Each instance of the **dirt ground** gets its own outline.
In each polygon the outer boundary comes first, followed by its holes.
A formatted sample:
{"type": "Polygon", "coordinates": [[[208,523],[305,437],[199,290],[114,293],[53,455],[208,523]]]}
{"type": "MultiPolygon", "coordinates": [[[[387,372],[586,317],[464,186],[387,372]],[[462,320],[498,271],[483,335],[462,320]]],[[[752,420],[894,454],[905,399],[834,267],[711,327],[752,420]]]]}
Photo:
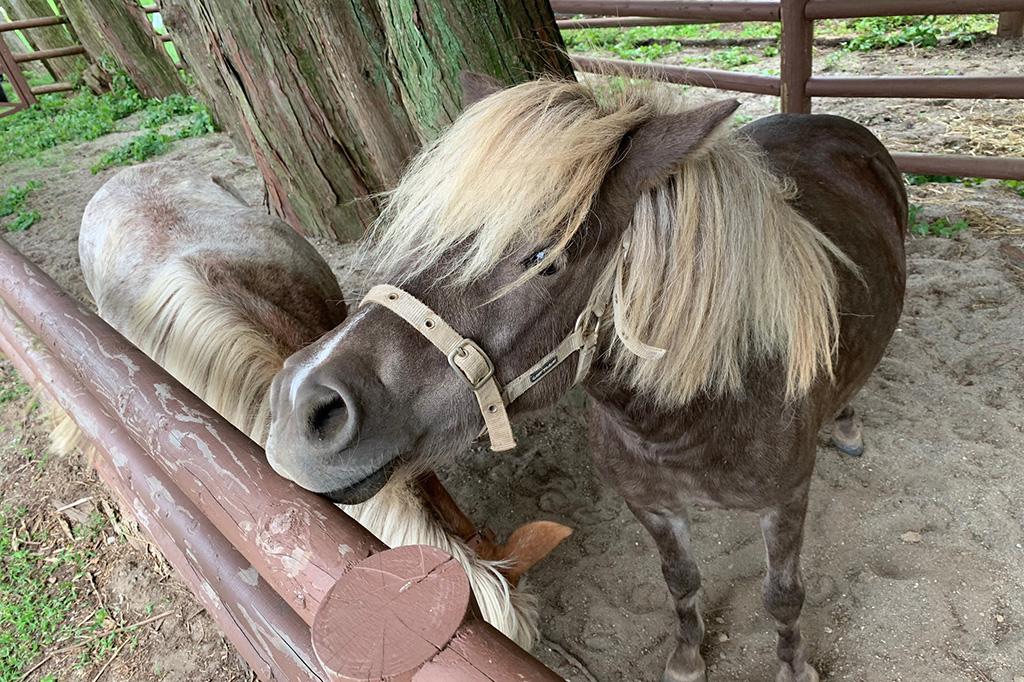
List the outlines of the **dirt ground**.
{"type": "MultiPolygon", "coordinates": [[[[815,663],[825,680],[909,680],[1024,682],[1024,395],[1024,199],[995,182],[978,186],[930,185],[910,189],[925,215],[968,219],[973,229],[952,239],[920,237],[908,241],[909,285],[903,321],[879,369],[854,403],[864,420],[868,450],[862,459],[842,458],[822,440],[813,486],[803,564],[808,592],[802,626],[815,663]]],[[[505,533],[524,521],[547,517],[575,527],[573,538],[529,574],[529,586],[541,599],[543,640],[534,653],[572,681],[655,680],[671,647],[674,621],[652,543],[615,494],[597,479],[588,459],[581,394],[575,393],[556,408],[518,426],[519,450],[498,456],[478,447],[442,473],[472,516],[505,533]]],[[[30,523],[75,527],[96,510],[112,521],[93,541],[96,558],[88,567],[97,588],[88,595],[129,625],[166,612],[166,616],[136,629],[133,644],[119,655],[77,668],[69,657],[57,655],[27,677],[81,680],[227,680],[252,678],[250,672],[166,565],[116,512],[85,461],[45,457],[46,420],[26,396],[0,405],[0,492],[3,506],[25,505],[30,523]],[[69,510],[55,510],[81,498],[90,498],[69,510]]],[[[713,680],[774,680],[774,637],[759,597],[764,552],[754,515],[696,509],[693,514],[695,546],[704,573],[707,659],[713,680]]],[[[34,179],[45,182],[27,201],[43,217],[27,231],[6,237],[72,293],[87,297],[77,265],[76,230],[87,200],[116,169],[93,175],[87,169],[102,152],[121,142],[128,133],[116,133],[86,144],[56,148],[36,161],[3,168],[0,188],[34,179]]],[[[1024,154],[1024,109],[1019,102],[822,101],[816,110],[844,114],[866,124],[894,149],[1024,154]]],[[[973,72],[995,64],[1004,72],[1024,70],[1022,47],[991,41],[971,49],[818,55],[833,73],[973,72]]],[[[167,158],[228,178],[256,203],[262,198],[259,179],[250,159],[237,154],[222,134],[178,142],[167,158]]],[[[742,113],[753,118],[772,112],[777,99],[742,95],[742,113]]],[[[350,248],[317,241],[341,273],[350,248]]],[[[15,382],[9,363],[1,363],[4,384],[15,382]]]]}

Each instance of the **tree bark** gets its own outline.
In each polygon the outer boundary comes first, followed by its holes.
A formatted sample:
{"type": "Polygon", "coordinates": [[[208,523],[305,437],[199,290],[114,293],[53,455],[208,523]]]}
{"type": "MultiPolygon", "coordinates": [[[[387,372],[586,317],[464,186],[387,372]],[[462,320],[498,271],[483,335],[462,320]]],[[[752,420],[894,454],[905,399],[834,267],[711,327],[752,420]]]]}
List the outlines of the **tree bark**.
{"type": "MultiPolygon", "coordinates": [[[[34,51],[69,47],[79,44],[65,26],[57,26],[32,28],[22,31],[34,51]]],[[[47,0],[3,0],[0,4],[11,19],[19,20],[55,16],[54,11],[47,0]]],[[[33,63],[41,63],[56,81],[74,81],[87,66],[87,62],[81,55],[51,59],[33,63]]]]}
{"type": "Polygon", "coordinates": [[[59,0],[82,44],[93,59],[98,61],[102,55],[109,55],[128,73],[141,93],[149,97],[163,97],[176,93],[185,93],[186,89],[175,66],[136,0],[59,0]]]}
{"type": "Polygon", "coordinates": [[[200,88],[221,124],[248,144],[265,179],[272,210],[301,232],[347,239],[358,238],[378,214],[378,194],[394,185],[410,156],[457,115],[462,97],[457,74],[465,68],[487,73],[511,84],[544,72],[573,77],[547,0],[504,2],[477,0],[285,0],[269,3],[252,0],[165,0],[163,15],[200,88]]]}

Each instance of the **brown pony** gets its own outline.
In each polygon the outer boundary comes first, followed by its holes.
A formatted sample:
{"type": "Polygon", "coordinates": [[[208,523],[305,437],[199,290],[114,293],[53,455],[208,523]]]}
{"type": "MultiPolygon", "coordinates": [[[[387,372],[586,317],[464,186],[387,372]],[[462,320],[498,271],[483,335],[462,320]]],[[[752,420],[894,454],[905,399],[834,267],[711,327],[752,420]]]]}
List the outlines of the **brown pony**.
{"type": "Polygon", "coordinates": [[[680,625],[663,680],[699,680],[707,676],[700,649],[704,628],[697,604],[701,576],[690,550],[687,503],[759,511],[768,558],[763,600],[778,629],[779,681],[816,681],[798,626],[804,595],[800,572],[800,550],[818,430],[839,412],[837,439],[846,451],[859,451],[859,432],[847,404],[879,361],[900,315],[905,284],[904,238],[908,209],[900,175],[885,148],[862,126],[835,116],[775,115],[731,132],[726,125],[737,104],[732,100],[686,110],[660,91],[631,88],[614,95],[572,82],[537,81],[502,90],[478,76],[463,82],[472,106],[415,161],[389,199],[381,223],[365,249],[376,283],[359,310],[331,334],[290,358],[272,386],[269,450],[284,473],[303,486],[350,504],[372,495],[397,467],[460,451],[485,428],[496,450],[515,444],[504,417],[552,405],[579,379],[588,393],[593,460],[655,539],[680,625]]]}

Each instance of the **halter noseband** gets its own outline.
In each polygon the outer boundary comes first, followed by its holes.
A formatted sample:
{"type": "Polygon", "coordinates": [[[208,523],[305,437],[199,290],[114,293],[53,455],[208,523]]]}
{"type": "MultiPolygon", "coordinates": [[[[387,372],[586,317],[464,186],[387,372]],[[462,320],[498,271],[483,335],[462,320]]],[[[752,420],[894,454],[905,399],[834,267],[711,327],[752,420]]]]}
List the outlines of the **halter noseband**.
{"type": "Polygon", "coordinates": [[[587,304],[578,317],[574,329],[548,354],[501,389],[495,376],[494,364],[484,350],[472,340],[461,335],[428,306],[401,288],[386,284],[376,285],[369,290],[359,305],[376,303],[389,309],[415,329],[447,357],[449,364],[468,385],[476,398],[493,451],[512,450],[516,445],[506,407],[575,353],[580,353],[573,385],[580,383],[589,373],[597,349],[601,328],[609,303],[613,309],[615,333],[628,350],[640,357],[653,360],[660,358],[666,351],[635,340],[625,331],[620,312],[624,274],[624,263],[629,244],[625,240],[618,255],[598,280],[587,304]]]}

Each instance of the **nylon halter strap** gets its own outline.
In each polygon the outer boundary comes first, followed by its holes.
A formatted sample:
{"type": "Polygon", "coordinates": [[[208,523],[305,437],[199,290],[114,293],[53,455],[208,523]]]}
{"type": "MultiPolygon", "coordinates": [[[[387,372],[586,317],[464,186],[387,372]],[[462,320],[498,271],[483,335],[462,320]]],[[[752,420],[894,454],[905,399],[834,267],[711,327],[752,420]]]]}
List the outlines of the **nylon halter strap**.
{"type": "Polygon", "coordinates": [[[509,450],[516,446],[506,407],[575,353],[580,353],[574,384],[580,382],[588,372],[596,350],[600,325],[608,297],[596,307],[589,305],[579,317],[573,331],[553,350],[522,374],[511,381],[501,391],[495,376],[493,363],[485,352],[472,340],[461,335],[431,309],[411,294],[397,287],[385,284],[372,287],[362,301],[361,305],[372,302],[386,307],[414,328],[447,357],[449,364],[467,384],[476,397],[493,452],[509,450]]]}
{"type": "Polygon", "coordinates": [[[360,304],[376,303],[390,310],[415,329],[447,357],[449,364],[468,385],[477,400],[493,452],[513,449],[516,445],[506,407],[574,354],[579,353],[574,385],[580,383],[590,371],[598,344],[602,324],[610,302],[613,309],[616,334],[627,349],[639,357],[652,360],[660,359],[665,350],[642,343],[626,332],[620,309],[624,277],[624,261],[630,244],[625,240],[619,254],[600,277],[586,306],[578,317],[573,330],[552,350],[531,367],[500,389],[495,375],[494,364],[484,350],[472,340],[461,335],[428,306],[403,289],[387,284],[376,285],[367,292],[360,304]]]}

